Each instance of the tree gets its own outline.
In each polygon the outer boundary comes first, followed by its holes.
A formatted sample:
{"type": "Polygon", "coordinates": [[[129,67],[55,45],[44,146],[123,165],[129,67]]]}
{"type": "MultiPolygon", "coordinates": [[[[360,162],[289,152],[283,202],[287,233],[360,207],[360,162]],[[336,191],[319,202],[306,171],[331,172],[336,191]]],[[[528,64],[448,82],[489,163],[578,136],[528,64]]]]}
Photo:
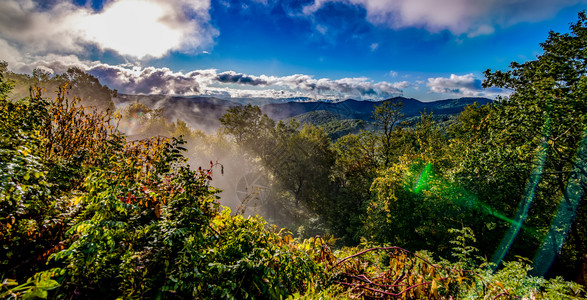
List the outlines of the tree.
{"type": "Polygon", "coordinates": [[[363,131],[358,134],[348,134],[338,139],[332,146],[336,160],[333,168],[329,207],[325,212],[325,220],[335,236],[341,239],[343,245],[357,245],[364,234],[362,230],[362,223],[366,213],[368,203],[372,196],[370,188],[378,173],[378,143],[379,138],[373,131],[363,131]],[[346,222],[340,222],[341,218],[346,222]]]}
{"type": "Polygon", "coordinates": [[[290,135],[276,136],[278,143],[277,150],[267,159],[267,167],[276,175],[279,180],[281,185],[293,193],[296,207],[302,203],[315,212],[321,212],[325,207],[325,200],[327,188],[329,184],[329,177],[334,161],[334,156],[330,148],[330,140],[323,129],[309,125],[305,125],[301,130],[290,135]]]}
{"type": "Polygon", "coordinates": [[[231,108],[219,119],[223,130],[234,137],[236,143],[247,150],[252,151],[261,157],[263,157],[270,147],[266,144],[270,141],[267,138],[275,128],[275,122],[262,112],[259,107],[248,104],[245,106],[235,106],[231,108]]]}
{"type": "Polygon", "coordinates": [[[71,95],[78,97],[84,101],[84,106],[88,107],[93,106],[102,109],[114,109],[114,105],[112,98],[117,97],[117,91],[111,89],[106,86],[101,84],[97,78],[92,75],[85,72],[77,67],[68,68],[67,73],[63,74],[63,79],[71,84],[71,95]]]}
{"type": "Polygon", "coordinates": [[[383,150],[382,152],[384,163],[382,164],[386,167],[390,165],[393,143],[393,139],[395,127],[403,117],[405,115],[402,113],[403,103],[399,102],[384,101],[381,105],[377,106],[373,114],[377,127],[382,131],[381,138],[381,146],[383,150]]]}
{"type": "Polygon", "coordinates": [[[4,61],[0,61],[0,100],[6,100],[8,96],[8,95],[12,90],[14,86],[14,82],[8,78],[7,77],[7,63],[4,61]]]}
{"type": "Polygon", "coordinates": [[[587,253],[587,223],[584,196],[587,175],[583,145],[587,130],[587,104],[585,97],[587,90],[587,17],[585,11],[578,13],[578,21],[571,25],[568,33],[550,32],[548,38],[541,46],[544,52],[535,60],[522,63],[512,62],[508,71],[486,71],[483,86],[512,89],[512,94],[498,101],[484,119],[482,141],[476,142],[467,151],[461,173],[485,202],[495,206],[500,205],[513,222],[504,231],[509,242],[517,239],[518,243],[502,242],[495,259],[498,263],[508,249],[513,253],[536,249],[542,249],[535,253],[535,273],[545,273],[557,255],[561,265],[570,269],[581,253],[587,253]],[[536,228],[538,235],[523,229],[521,223],[526,228],[536,228]],[[564,221],[559,217],[563,211],[572,211],[565,214],[564,221]]]}
{"type": "Polygon", "coordinates": [[[15,82],[16,87],[11,94],[15,100],[30,96],[30,92],[33,87],[39,87],[45,96],[52,98],[56,97],[65,83],[68,83],[67,90],[67,96],[72,99],[76,97],[82,99],[84,107],[95,107],[101,110],[114,109],[114,105],[112,98],[117,97],[117,91],[111,89],[106,86],[101,84],[97,78],[89,74],[77,67],[72,67],[62,74],[52,74],[46,70],[37,68],[33,70],[32,75],[24,74],[19,74],[11,72],[6,72],[6,76],[15,82]]]}

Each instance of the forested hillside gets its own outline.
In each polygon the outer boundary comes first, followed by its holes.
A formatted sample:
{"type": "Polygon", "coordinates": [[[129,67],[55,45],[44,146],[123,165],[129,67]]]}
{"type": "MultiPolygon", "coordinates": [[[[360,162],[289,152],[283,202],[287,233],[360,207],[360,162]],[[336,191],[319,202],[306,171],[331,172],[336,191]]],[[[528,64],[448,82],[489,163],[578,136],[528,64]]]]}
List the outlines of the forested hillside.
{"type": "Polygon", "coordinates": [[[374,108],[372,129],[331,139],[323,126],[273,120],[257,106],[232,106],[219,119],[221,126],[217,135],[195,130],[182,121],[169,120],[165,113],[135,102],[116,111],[83,99],[94,91],[108,104],[116,93],[79,70],[52,76],[48,74],[19,75],[7,71],[6,63],[0,64],[0,262],[1,298],[100,299],[135,298],[264,299],[585,299],[587,240],[587,215],[584,191],[587,187],[587,16],[584,11],[566,34],[551,32],[536,60],[512,64],[507,71],[486,70],[484,86],[510,88],[513,94],[484,105],[470,105],[449,125],[436,123],[434,115],[422,114],[412,125],[404,122],[406,103],[387,101],[374,108]],[[34,85],[52,82],[57,93],[51,98],[34,85]],[[73,93],[81,86],[88,87],[89,94],[73,93]],[[217,188],[224,183],[231,194],[217,188]]]}
{"type": "MultiPolygon", "coordinates": [[[[337,114],[347,119],[357,119],[367,121],[372,121],[372,113],[377,105],[381,105],[380,101],[360,101],[349,99],[339,102],[302,102],[272,103],[261,106],[263,112],[273,119],[277,120],[281,120],[314,111],[325,111],[337,114]]],[[[400,97],[397,97],[385,100],[394,103],[401,103],[403,107],[402,111],[406,117],[410,117],[419,116],[422,112],[433,113],[439,115],[451,115],[460,113],[467,106],[475,103],[482,104],[490,103],[491,99],[481,98],[469,98],[449,99],[427,102],[423,102],[415,99],[400,97]]]]}

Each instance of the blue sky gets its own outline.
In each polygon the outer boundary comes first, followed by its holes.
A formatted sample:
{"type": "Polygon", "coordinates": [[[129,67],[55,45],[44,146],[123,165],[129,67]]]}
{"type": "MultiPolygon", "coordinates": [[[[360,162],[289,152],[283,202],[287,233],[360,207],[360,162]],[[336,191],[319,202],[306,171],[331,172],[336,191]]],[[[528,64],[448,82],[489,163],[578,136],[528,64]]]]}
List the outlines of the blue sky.
{"type": "Polygon", "coordinates": [[[33,68],[42,68],[59,74],[71,66],[77,66],[89,72],[111,87],[127,93],[191,95],[201,95],[221,97],[256,97],[322,99],[339,100],[349,98],[369,100],[380,100],[396,96],[412,97],[426,101],[469,96],[495,97],[508,91],[485,90],[480,87],[483,71],[487,69],[506,69],[511,61],[521,62],[533,59],[541,52],[539,44],[547,38],[549,30],[565,32],[580,10],[587,9],[587,0],[298,0],[284,1],[262,0],[237,1],[219,0],[44,0],[1,0],[0,5],[0,60],[8,61],[10,70],[29,73],[33,68]]]}

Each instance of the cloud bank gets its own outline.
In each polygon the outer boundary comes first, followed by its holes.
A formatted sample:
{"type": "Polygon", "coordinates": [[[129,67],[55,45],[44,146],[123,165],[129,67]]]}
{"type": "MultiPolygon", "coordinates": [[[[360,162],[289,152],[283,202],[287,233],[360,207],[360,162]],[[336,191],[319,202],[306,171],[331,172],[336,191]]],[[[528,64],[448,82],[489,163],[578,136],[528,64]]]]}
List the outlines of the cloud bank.
{"type": "Polygon", "coordinates": [[[88,7],[78,6],[67,0],[55,1],[48,7],[40,2],[29,0],[1,0],[0,5],[0,44],[2,48],[0,55],[13,56],[23,52],[25,56],[45,55],[48,53],[70,55],[69,54],[83,55],[91,49],[110,50],[124,56],[134,57],[139,59],[151,57],[156,58],[162,57],[171,51],[193,51],[211,44],[218,33],[209,23],[210,0],[116,0],[108,1],[101,11],[95,11],[88,7]]]}
{"type": "Polygon", "coordinates": [[[239,73],[233,71],[219,72],[213,69],[196,70],[185,73],[181,72],[175,72],[167,68],[141,67],[130,65],[122,65],[114,66],[106,64],[96,64],[85,68],[90,74],[97,77],[105,84],[122,92],[132,94],[204,95],[224,98],[239,97],[298,98],[324,99],[337,100],[351,98],[362,100],[379,100],[401,95],[409,83],[405,81],[392,83],[383,81],[375,82],[366,78],[345,78],[334,80],[326,78],[317,79],[310,75],[298,74],[283,77],[262,75],[258,76],[239,73]]]}
{"type": "MultiPolygon", "coordinates": [[[[133,64],[111,65],[98,62],[81,61],[75,55],[63,56],[49,55],[31,65],[24,66],[20,72],[30,72],[33,67],[40,68],[51,73],[64,73],[70,66],[76,66],[97,77],[102,83],[123,93],[132,94],[156,94],[194,96],[209,96],[227,99],[232,98],[257,98],[325,100],[337,101],[351,98],[358,100],[381,100],[404,95],[404,89],[411,88],[418,90],[423,86],[427,87],[429,93],[453,97],[485,97],[492,98],[502,94],[507,96],[508,92],[500,89],[483,89],[480,81],[474,74],[458,75],[452,74],[448,77],[429,78],[425,81],[410,82],[406,81],[391,82],[383,81],[376,82],[365,77],[336,79],[320,78],[304,74],[297,74],[286,76],[251,75],[232,71],[219,72],[215,69],[194,70],[189,72],[176,72],[168,68],[142,67],[133,64]]],[[[398,76],[397,72],[391,71],[390,76],[398,76]]]]}
{"type": "Polygon", "coordinates": [[[485,0],[350,0],[314,0],[311,4],[304,6],[301,12],[307,16],[312,15],[323,8],[328,3],[343,3],[349,5],[361,7],[366,10],[366,19],[373,24],[387,26],[393,28],[420,27],[433,32],[448,30],[457,35],[466,34],[471,37],[482,35],[492,34],[497,26],[509,26],[524,22],[536,22],[550,18],[563,8],[580,3],[587,3],[585,0],[525,0],[507,1],[485,0]]]}
{"type": "Polygon", "coordinates": [[[451,74],[448,78],[444,77],[428,78],[426,85],[431,93],[434,93],[452,95],[462,97],[484,97],[493,98],[499,95],[506,95],[508,92],[501,89],[486,89],[482,88],[482,81],[476,78],[473,74],[460,75],[451,74]]]}

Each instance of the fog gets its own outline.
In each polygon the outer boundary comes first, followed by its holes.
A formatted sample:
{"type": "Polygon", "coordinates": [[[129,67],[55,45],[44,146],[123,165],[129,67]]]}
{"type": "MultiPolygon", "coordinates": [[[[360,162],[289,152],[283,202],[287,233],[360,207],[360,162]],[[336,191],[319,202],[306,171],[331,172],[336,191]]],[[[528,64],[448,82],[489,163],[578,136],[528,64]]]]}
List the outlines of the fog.
{"type": "Polygon", "coordinates": [[[221,132],[219,119],[228,108],[238,104],[229,103],[218,99],[202,98],[193,99],[167,96],[146,96],[122,95],[113,100],[122,117],[119,123],[119,130],[124,133],[129,141],[158,136],[170,137],[182,135],[187,142],[183,147],[188,150],[184,153],[192,170],[200,167],[208,169],[213,163],[211,186],[219,190],[220,205],[230,208],[232,215],[240,214],[246,217],[260,215],[271,224],[275,224],[282,227],[291,227],[297,216],[303,212],[303,208],[298,208],[293,205],[284,189],[279,186],[259,160],[249,154],[252,152],[242,148],[233,141],[231,137],[221,132]]]}

